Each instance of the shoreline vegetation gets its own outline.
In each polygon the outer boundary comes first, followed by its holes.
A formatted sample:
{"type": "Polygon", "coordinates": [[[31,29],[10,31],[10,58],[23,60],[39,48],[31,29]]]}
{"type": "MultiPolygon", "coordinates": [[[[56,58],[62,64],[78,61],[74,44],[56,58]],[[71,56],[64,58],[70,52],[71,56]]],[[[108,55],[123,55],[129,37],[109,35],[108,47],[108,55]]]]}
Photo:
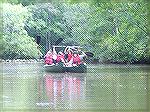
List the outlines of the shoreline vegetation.
{"type": "MultiPolygon", "coordinates": [[[[145,63],[145,61],[137,62],[129,63],[131,62],[113,62],[106,60],[108,61],[101,61],[97,59],[91,59],[93,60],[89,59],[91,60],[86,60],[84,61],[88,64],[111,64],[124,65],[125,64],[130,65],[134,64],[133,65],[139,64],[143,64],[150,65],[150,62],[146,61],[145,63]]],[[[43,63],[44,65],[44,59],[7,59],[3,60],[5,59],[0,59],[0,64],[1,62],[4,63],[43,63]]]]}
{"type": "Polygon", "coordinates": [[[44,63],[44,60],[42,59],[15,59],[11,60],[9,59],[3,60],[5,59],[0,59],[0,62],[9,63],[44,63]]]}
{"type": "Polygon", "coordinates": [[[24,60],[38,60],[37,57],[43,57],[49,49],[51,49],[54,44],[60,37],[64,40],[58,44],[63,46],[74,45],[81,46],[85,52],[91,51],[95,56],[91,59],[86,59],[86,63],[95,63],[93,64],[102,63],[127,64],[150,64],[150,28],[148,24],[148,20],[150,20],[148,16],[148,10],[149,4],[144,0],[136,0],[136,2],[101,2],[97,0],[91,0],[91,2],[78,2],[78,0],[64,0],[64,2],[60,2],[55,0],[49,0],[52,2],[46,3],[34,3],[33,1],[27,0],[24,2],[21,0],[15,0],[14,4],[12,0],[6,0],[8,2],[2,3],[1,7],[2,11],[2,18],[0,22],[4,25],[0,28],[4,31],[0,34],[0,58],[2,63],[4,61],[15,60],[13,59],[27,62],[24,60]]]}

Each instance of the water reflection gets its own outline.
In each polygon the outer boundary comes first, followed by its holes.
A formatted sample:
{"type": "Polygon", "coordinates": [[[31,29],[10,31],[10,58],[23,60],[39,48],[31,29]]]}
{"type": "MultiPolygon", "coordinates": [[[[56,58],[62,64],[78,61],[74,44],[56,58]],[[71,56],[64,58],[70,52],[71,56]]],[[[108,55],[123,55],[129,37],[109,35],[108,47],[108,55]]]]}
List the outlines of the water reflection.
{"type": "Polygon", "coordinates": [[[52,109],[78,109],[85,108],[85,104],[84,106],[83,103],[85,100],[85,93],[86,79],[85,74],[75,74],[77,73],[72,74],[66,73],[68,74],[50,74],[48,73],[44,75],[43,79],[40,79],[39,82],[39,89],[40,101],[36,104],[39,106],[43,106],[48,108],[48,107],[52,109]],[[47,94],[46,95],[46,97],[44,98],[43,93],[47,94]],[[44,99],[44,102],[41,101],[43,101],[43,97],[44,99]]]}
{"type": "Polygon", "coordinates": [[[138,112],[136,111],[144,112],[148,112],[149,108],[149,100],[150,75],[150,71],[149,66],[130,66],[94,65],[89,66],[88,73],[84,74],[70,73],[52,73],[54,74],[49,73],[45,73],[42,68],[44,66],[41,64],[15,64],[3,64],[3,74],[0,79],[2,83],[2,94],[0,102],[3,106],[3,111],[9,111],[14,110],[15,112],[18,110],[25,111],[27,110],[35,112],[39,109],[43,112],[56,110],[60,111],[64,110],[71,111],[79,111],[77,110],[86,111],[93,111],[95,110],[109,112],[122,111],[126,112],[131,111],[138,112]]]}

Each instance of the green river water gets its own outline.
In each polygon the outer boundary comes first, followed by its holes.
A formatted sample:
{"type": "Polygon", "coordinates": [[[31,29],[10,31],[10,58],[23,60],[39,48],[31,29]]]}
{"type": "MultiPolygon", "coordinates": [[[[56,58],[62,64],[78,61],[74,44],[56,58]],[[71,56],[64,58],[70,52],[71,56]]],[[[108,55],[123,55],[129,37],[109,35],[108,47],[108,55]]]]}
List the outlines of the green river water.
{"type": "Polygon", "coordinates": [[[0,111],[3,112],[66,112],[96,112],[94,111],[101,112],[150,112],[150,65],[117,65],[111,64],[107,65],[101,64],[103,65],[88,65],[88,73],[46,73],[43,69],[43,63],[0,63],[1,67],[1,71],[0,82],[1,86],[0,97],[0,111]]]}

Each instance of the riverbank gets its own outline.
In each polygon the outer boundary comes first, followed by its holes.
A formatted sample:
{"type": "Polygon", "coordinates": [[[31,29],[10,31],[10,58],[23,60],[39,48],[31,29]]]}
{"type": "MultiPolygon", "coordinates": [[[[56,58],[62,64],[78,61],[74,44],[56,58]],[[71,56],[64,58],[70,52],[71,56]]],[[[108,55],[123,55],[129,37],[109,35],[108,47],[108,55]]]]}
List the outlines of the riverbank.
{"type": "Polygon", "coordinates": [[[17,59],[9,60],[11,59],[3,60],[5,59],[0,59],[0,62],[9,63],[43,63],[44,61],[44,59],[27,59],[29,60],[23,59],[17,59]]]}
{"type": "Polygon", "coordinates": [[[96,59],[88,59],[87,58],[86,63],[93,64],[122,64],[120,65],[125,64],[146,64],[150,65],[150,59],[145,60],[143,59],[139,60],[141,61],[121,61],[107,60],[102,60],[98,59],[94,58],[96,59]]]}
{"type": "MultiPolygon", "coordinates": [[[[143,60],[136,62],[131,62],[127,61],[129,62],[125,61],[126,62],[122,61],[124,62],[111,61],[107,60],[103,61],[98,59],[87,59],[84,61],[88,64],[121,64],[119,65],[126,64],[132,64],[130,65],[135,64],[145,64],[150,65],[150,59],[149,61],[145,60],[143,60]]],[[[3,60],[5,59],[0,59],[0,62],[9,63],[44,63],[44,59],[12,59],[14,60],[9,59],[3,60]]]]}

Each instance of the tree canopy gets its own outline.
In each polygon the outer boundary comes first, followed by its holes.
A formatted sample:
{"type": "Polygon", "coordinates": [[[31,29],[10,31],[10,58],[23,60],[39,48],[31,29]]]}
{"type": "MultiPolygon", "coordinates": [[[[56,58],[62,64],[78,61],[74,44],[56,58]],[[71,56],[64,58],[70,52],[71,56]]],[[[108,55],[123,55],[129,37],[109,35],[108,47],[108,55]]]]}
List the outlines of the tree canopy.
{"type": "Polygon", "coordinates": [[[26,7],[24,7],[21,5],[13,5],[9,4],[5,3],[7,4],[3,4],[3,48],[4,46],[2,57],[5,58],[11,58],[9,59],[18,58],[25,58],[30,57],[30,58],[38,56],[38,51],[36,43],[35,43],[33,38],[29,37],[26,30],[24,28],[25,24],[24,23],[29,14],[29,13],[26,7]]]}
{"type": "Polygon", "coordinates": [[[149,25],[148,6],[148,2],[144,0],[139,0],[126,2],[117,0],[117,2],[113,0],[102,2],[95,0],[91,1],[91,0],[82,1],[74,0],[63,0],[62,2],[53,0],[48,0],[42,3],[37,2],[33,0],[29,1],[30,0],[21,1],[23,0],[17,0],[11,4],[11,0],[7,0],[10,2],[8,3],[3,3],[3,41],[0,41],[4,46],[3,52],[1,53],[1,57],[6,57],[10,58],[10,53],[12,58],[20,58],[18,57],[26,58],[37,57],[38,53],[41,52],[44,54],[50,49],[57,39],[61,37],[64,41],[59,44],[64,45],[78,45],[82,46],[85,51],[90,51],[94,53],[94,58],[96,58],[103,62],[123,63],[150,62],[150,50],[149,25]],[[37,36],[41,36],[41,41],[39,47],[36,42],[37,36]],[[38,47],[40,50],[39,52],[38,47]]]}

